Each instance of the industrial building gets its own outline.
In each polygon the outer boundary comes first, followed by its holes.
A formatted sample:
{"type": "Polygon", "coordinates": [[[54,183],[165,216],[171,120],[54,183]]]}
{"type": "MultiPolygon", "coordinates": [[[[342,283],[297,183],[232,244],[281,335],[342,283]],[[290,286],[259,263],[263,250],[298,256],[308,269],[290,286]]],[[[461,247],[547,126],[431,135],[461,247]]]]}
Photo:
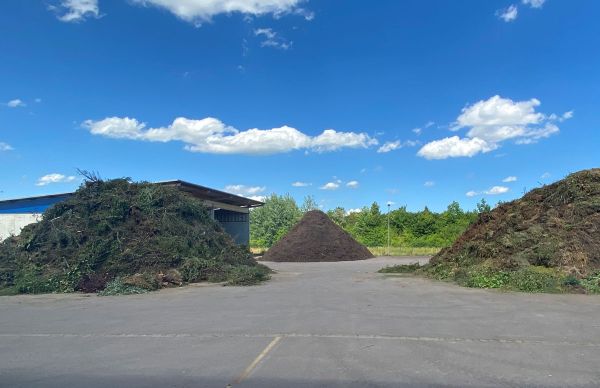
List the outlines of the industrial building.
{"type": "MultiPolygon", "coordinates": [[[[239,245],[249,245],[249,217],[251,208],[262,206],[262,202],[179,180],[157,182],[156,184],[176,187],[185,192],[201,200],[210,211],[212,216],[234,240],[239,245]]],[[[0,201],[0,241],[12,235],[17,235],[24,226],[38,221],[44,211],[55,203],[68,199],[73,193],[57,194],[0,201]]]]}

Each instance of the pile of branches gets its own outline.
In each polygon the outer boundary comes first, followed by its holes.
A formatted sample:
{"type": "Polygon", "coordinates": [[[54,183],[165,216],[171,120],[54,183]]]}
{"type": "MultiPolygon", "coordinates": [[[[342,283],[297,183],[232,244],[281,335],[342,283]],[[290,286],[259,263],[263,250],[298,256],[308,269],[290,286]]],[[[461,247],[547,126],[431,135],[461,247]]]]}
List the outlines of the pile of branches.
{"type": "Polygon", "coordinates": [[[128,179],[103,180],[95,176],[89,177],[69,199],[54,205],[45,211],[40,222],[25,227],[19,236],[9,238],[0,244],[0,288],[9,288],[21,293],[86,291],[91,292],[104,289],[108,282],[117,279],[147,279],[140,286],[153,289],[165,284],[164,274],[168,274],[173,283],[207,281],[228,281],[234,284],[251,284],[268,278],[268,269],[258,264],[247,249],[236,245],[230,236],[214,221],[201,201],[173,187],[142,182],[136,183],[128,179]]]}

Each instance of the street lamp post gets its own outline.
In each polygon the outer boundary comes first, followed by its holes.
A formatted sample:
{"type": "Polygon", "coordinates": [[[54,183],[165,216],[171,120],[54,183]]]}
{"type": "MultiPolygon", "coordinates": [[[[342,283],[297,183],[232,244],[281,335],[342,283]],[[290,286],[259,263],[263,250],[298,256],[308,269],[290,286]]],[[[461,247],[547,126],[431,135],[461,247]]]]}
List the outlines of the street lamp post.
{"type": "Polygon", "coordinates": [[[387,238],[388,252],[388,256],[390,256],[390,215],[390,209],[391,205],[388,201],[387,205],[388,209],[387,216],[387,238]]]}

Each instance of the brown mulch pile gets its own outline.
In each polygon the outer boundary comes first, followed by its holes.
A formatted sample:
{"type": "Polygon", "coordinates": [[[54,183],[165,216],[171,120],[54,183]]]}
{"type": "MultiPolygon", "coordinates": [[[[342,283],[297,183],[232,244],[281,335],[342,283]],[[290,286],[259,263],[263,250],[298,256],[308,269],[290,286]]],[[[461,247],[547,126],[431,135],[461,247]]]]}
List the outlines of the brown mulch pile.
{"type": "Polygon", "coordinates": [[[321,211],[314,210],[306,213],[302,219],[281,239],[266,252],[261,260],[280,262],[326,262],[362,260],[374,257],[368,249],[359,243],[349,234],[330,220],[328,216],[321,211]]]}
{"type": "Polygon", "coordinates": [[[531,191],[522,198],[499,206],[490,212],[481,214],[478,220],[450,247],[443,250],[430,261],[432,266],[449,264],[461,267],[487,262],[500,269],[509,269],[530,265],[534,265],[560,269],[577,276],[583,276],[600,269],[600,167],[575,173],[564,179],[531,191]]]}

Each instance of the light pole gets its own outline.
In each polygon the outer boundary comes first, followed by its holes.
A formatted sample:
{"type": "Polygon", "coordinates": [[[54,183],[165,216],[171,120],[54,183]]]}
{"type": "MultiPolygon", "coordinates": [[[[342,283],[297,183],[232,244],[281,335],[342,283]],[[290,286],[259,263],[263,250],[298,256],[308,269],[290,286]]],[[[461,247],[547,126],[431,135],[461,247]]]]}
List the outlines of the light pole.
{"type": "Polygon", "coordinates": [[[387,204],[388,209],[387,216],[387,238],[388,252],[388,256],[390,256],[390,210],[391,204],[389,201],[387,204]]]}

